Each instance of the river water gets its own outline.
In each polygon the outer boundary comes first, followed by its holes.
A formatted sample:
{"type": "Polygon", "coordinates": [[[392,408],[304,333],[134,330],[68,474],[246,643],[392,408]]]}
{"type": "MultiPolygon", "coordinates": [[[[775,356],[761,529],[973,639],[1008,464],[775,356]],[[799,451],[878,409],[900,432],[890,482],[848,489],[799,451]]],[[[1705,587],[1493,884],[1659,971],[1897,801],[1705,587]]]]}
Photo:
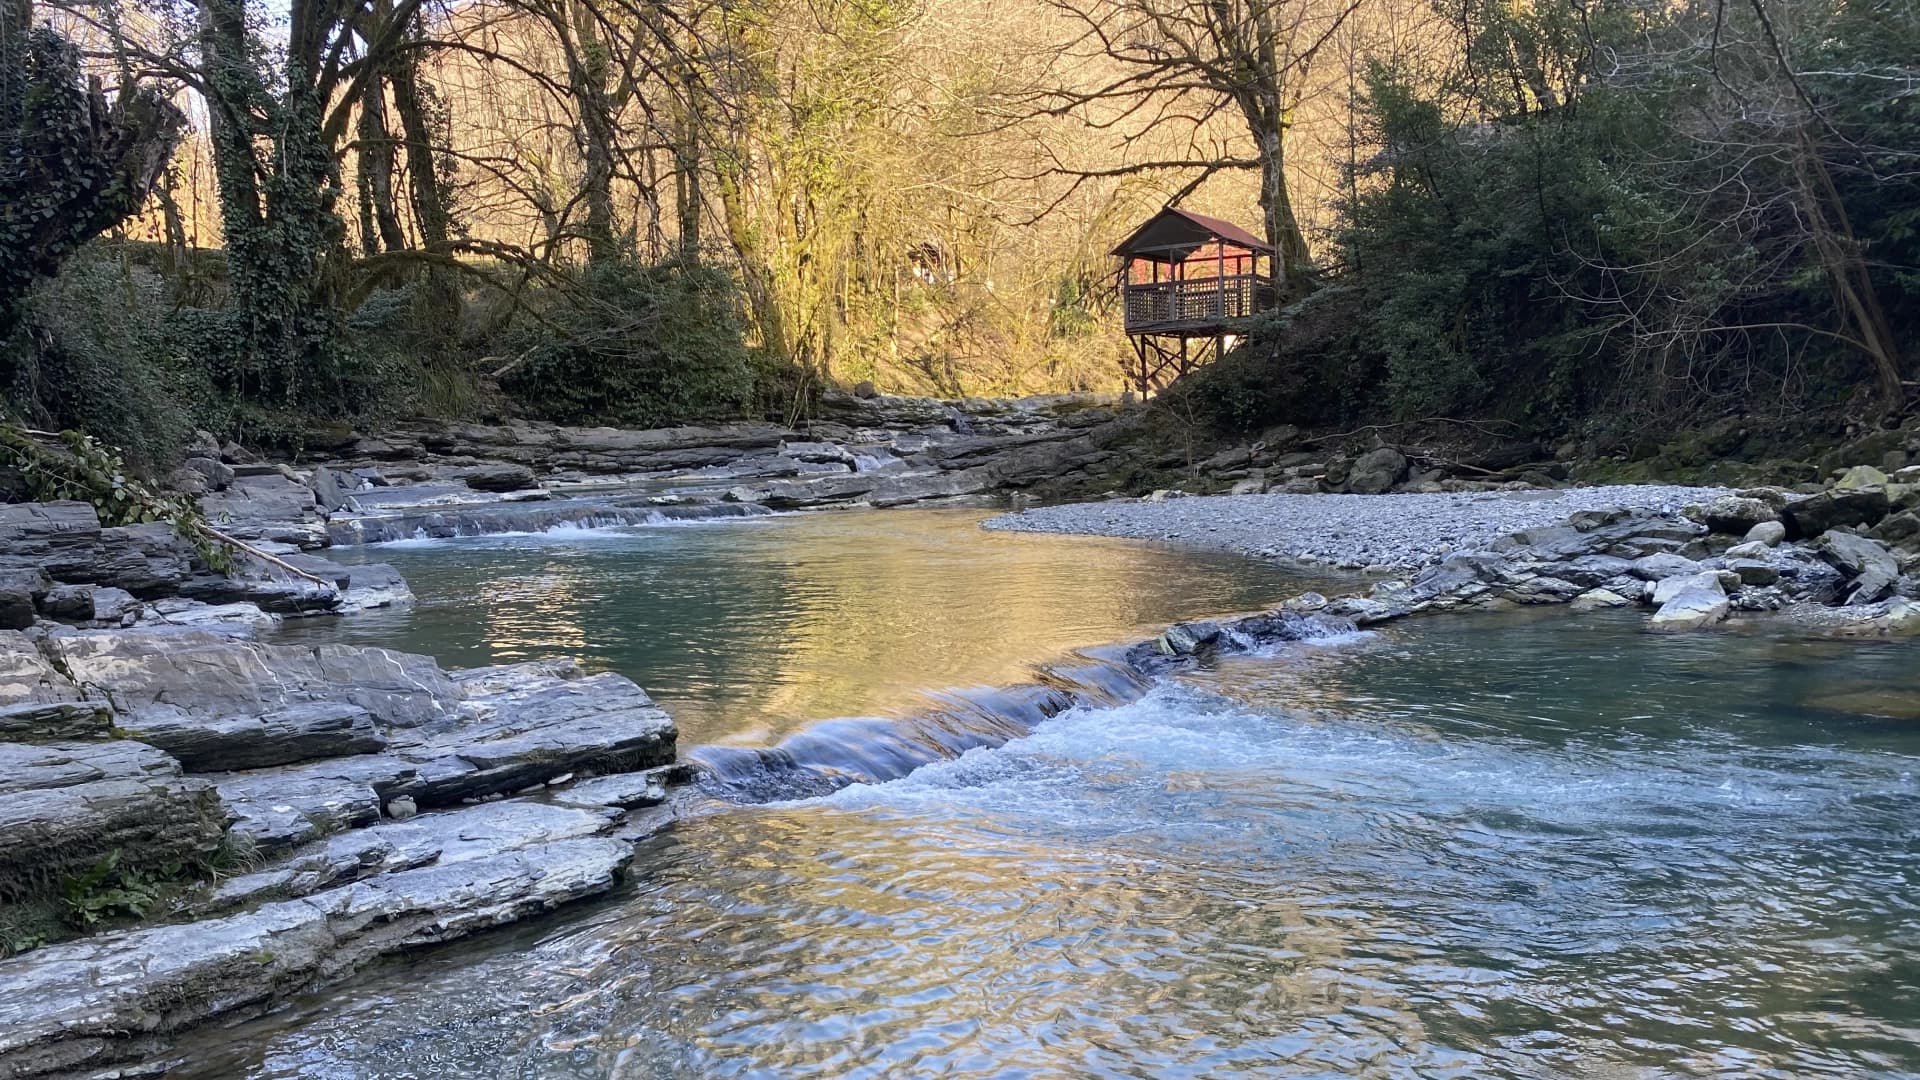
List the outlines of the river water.
{"type": "MultiPolygon", "coordinates": [[[[270,1017],[190,1037],[184,1075],[274,1077],[1420,1077],[1424,1078],[1905,1077],[1920,1075],[1920,654],[1914,643],[1809,644],[1763,635],[1644,636],[1636,616],[1554,613],[1428,618],[1179,676],[1118,707],[1069,710],[1008,743],[822,797],[739,806],[711,800],[641,849],[632,879],[612,898],[551,920],[385,965],[270,1017]]],[[[1260,568],[1101,542],[1029,538],[1054,547],[1076,576],[1191,608],[1239,606],[1284,583],[1260,568]]],[[[915,608],[889,615],[879,580],[861,612],[890,626],[969,625],[988,577],[956,552],[944,587],[886,571],[915,608]]],[[[1069,619],[956,647],[1019,651],[1164,611],[1144,601],[1099,625],[1006,599],[1005,620],[1069,619]]],[[[533,557],[521,543],[422,549],[454,579],[487,580],[533,557]]],[[[688,531],[686,543],[767,553],[771,535],[688,531]]],[[[440,606],[479,614],[409,563],[428,623],[440,606]]],[[[901,545],[931,544],[967,520],[901,518],[901,545]]],[[[757,712],[740,730],[789,723],[767,698],[716,696],[757,712]]],[[[606,554],[604,595],[616,595],[647,572],[606,554]]],[[[781,564],[763,569],[783,583],[807,579],[781,564]]],[[[867,680],[864,701],[894,693],[867,680]]]]}

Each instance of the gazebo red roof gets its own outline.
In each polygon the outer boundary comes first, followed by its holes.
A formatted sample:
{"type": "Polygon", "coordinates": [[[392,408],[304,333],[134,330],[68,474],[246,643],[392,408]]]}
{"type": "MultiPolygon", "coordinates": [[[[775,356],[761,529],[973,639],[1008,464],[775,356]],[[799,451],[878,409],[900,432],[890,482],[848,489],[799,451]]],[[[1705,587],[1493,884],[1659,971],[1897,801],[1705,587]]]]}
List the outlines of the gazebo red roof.
{"type": "Polygon", "coordinates": [[[1223,242],[1257,253],[1271,255],[1271,246],[1239,226],[1217,218],[1174,207],[1167,207],[1144,223],[1110,253],[1115,256],[1144,258],[1164,262],[1182,262],[1195,251],[1212,243],[1223,242]]]}

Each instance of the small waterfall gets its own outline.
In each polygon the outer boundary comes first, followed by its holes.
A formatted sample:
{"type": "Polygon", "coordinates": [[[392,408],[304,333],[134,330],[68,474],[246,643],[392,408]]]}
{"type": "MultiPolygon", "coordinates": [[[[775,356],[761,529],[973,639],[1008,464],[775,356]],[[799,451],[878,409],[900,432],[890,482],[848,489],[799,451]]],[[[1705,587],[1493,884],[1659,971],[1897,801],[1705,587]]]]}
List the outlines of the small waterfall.
{"type": "Polygon", "coordinates": [[[1275,611],[1224,623],[1185,624],[1156,641],[1080,651],[1036,671],[1034,681],[1009,687],[944,691],[928,695],[928,708],[899,718],[862,717],[825,720],[770,746],[707,745],[695,748],[687,756],[701,769],[700,786],[710,794],[734,802],[764,802],[821,796],[857,783],[878,783],[900,778],[929,763],[957,758],[971,749],[999,746],[1026,735],[1046,721],[1074,707],[1110,709],[1141,699],[1160,676],[1215,656],[1255,653],[1280,643],[1354,634],[1355,626],[1345,620],[1275,611]],[[1198,647],[1185,648],[1167,643],[1199,639],[1198,647]]]}
{"type": "Polygon", "coordinates": [[[574,529],[593,529],[766,516],[773,512],[760,504],[720,502],[630,506],[580,500],[503,504],[335,520],[328,527],[334,545],[346,546],[416,539],[439,539],[574,529]]]}

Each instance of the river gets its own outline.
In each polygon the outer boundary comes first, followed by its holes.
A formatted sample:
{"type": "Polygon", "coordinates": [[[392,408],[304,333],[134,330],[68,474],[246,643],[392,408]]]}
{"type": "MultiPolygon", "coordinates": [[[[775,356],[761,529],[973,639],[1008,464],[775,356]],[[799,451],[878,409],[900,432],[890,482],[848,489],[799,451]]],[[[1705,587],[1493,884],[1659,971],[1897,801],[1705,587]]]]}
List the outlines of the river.
{"type": "MultiPolygon", "coordinates": [[[[1643,635],[1633,613],[1574,617],[1558,611],[1429,618],[1181,675],[1118,707],[1068,711],[1017,740],[822,797],[740,806],[713,799],[641,848],[632,879],[612,898],[568,915],[382,966],[265,1018],[189,1036],[182,1075],[273,1077],[1215,1077],[1912,1077],[1920,1066],[1920,646],[1910,643],[1816,644],[1759,634],[1643,635]]],[[[693,705],[690,740],[761,740],[812,715],[911,708],[909,690],[975,682],[1139,623],[1264,602],[1304,584],[1263,566],[1114,542],[979,536],[966,515],[834,515],[616,537],[514,538],[366,552],[398,563],[424,597],[417,613],[355,630],[474,662],[566,647],[627,671],[669,701],[693,705]],[[821,536],[842,536],[845,550],[813,551],[821,536]]]]}

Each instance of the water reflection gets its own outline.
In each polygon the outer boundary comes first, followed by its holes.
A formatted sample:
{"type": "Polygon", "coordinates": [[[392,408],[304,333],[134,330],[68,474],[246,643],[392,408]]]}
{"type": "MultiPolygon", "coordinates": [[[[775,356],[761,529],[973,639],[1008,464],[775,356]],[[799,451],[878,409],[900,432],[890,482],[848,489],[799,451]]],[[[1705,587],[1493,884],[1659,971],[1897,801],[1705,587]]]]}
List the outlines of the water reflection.
{"type": "Polygon", "coordinates": [[[984,532],[976,527],[983,511],[920,511],[816,514],[699,524],[340,549],[339,558],[394,562],[423,600],[415,611],[293,623],[282,634],[291,640],[339,639],[429,652],[451,665],[468,666],[566,653],[634,678],[668,706],[682,726],[684,742],[771,742],[813,719],[911,708],[924,689],[1017,682],[1032,665],[1073,647],[1106,643],[1195,614],[1262,607],[1317,584],[1272,566],[1220,554],[1185,552],[1122,541],[984,532]]]}
{"type": "Polygon", "coordinates": [[[258,1077],[1029,1077],[1894,1078],[1920,1073],[1919,730],[1867,716],[1804,707],[1862,687],[1914,688],[1920,645],[1868,644],[1799,664],[1794,644],[1713,634],[1681,639],[1639,635],[1632,620],[1429,619],[1335,651],[1302,647],[1268,660],[1238,660],[1110,710],[1068,712],[1013,743],[815,801],[727,809],[687,821],[643,851],[627,892],[586,917],[396,964],[277,1016],[191,1041],[186,1075],[258,1077]]]}

